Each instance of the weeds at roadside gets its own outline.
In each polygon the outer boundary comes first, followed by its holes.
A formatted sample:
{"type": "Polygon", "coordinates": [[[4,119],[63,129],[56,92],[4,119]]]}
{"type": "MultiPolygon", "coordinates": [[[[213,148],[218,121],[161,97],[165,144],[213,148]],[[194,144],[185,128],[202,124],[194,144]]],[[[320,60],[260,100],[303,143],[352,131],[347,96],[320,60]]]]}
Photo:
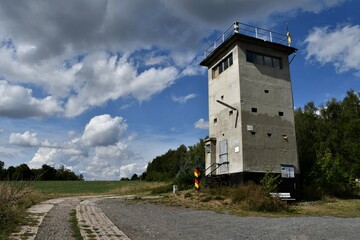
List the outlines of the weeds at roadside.
{"type": "Polygon", "coordinates": [[[15,181],[13,182],[2,182],[0,185],[0,238],[6,238],[28,215],[26,212],[26,208],[39,201],[42,199],[40,195],[32,189],[30,182],[15,181]]]}
{"type": "Polygon", "coordinates": [[[81,235],[80,229],[78,223],[76,215],[76,211],[77,210],[73,209],[70,214],[70,220],[71,226],[73,233],[72,237],[73,236],[76,240],[81,240],[83,239],[81,235]]]}
{"type": "Polygon", "coordinates": [[[229,191],[233,203],[237,204],[241,204],[250,210],[258,211],[271,212],[275,212],[286,211],[289,209],[286,201],[283,201],[277,197],[270,197],[269,193],[265,187],[250,182],[243,185],[241,185],[233,189],[233,191],[229,191]]]}

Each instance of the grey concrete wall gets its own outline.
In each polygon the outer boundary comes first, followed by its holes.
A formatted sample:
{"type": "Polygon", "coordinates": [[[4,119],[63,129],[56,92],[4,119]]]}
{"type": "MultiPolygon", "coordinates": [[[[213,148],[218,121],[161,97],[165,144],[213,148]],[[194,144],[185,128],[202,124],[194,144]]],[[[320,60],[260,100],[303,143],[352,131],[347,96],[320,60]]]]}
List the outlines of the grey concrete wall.
{"type": "Polygon", "coordinates": [[[226,138],[228,146],[229,173],[241,172],[243,168],[242,157],[242,142],[241,116],[240,111],[237,117],[237,112],[223,105],[219,104],[216,100],[220,100],[240,110],[240,90],[238,54],[239,50],[237,45],[232,45],[229,50],[213,63],[209,68],[208,76],[209,86],[209,136],[217,138],[216,158],[219,162],[219,150],[218,143],[226,138]],[[231,53],[233,54],[233,65],[220,74],[217,78],[212,79],[212,68],[216,66],[222,59],[231,53]],[[217,123],[214,123],[214,119],[217,119],[217,123]]]}
{"type": "Polygon", "coordinates": [[[294,165],[299,171],[296,144],[293,102],[289,66],[287,53],[278,51],[273,49],[240,42],[239,61],[241,101],[242,128],[244,132],[242,136],[243,140],[244,171],[255,172],[263,172],[268,170],[280,173],[280,164],[289,164],[294,165]],[[246,62],[246,50],[249,50],[267,55],[281,58],[283,69],[278,69],[252,63],[246,62]],[[248,125],[253,126],[253,131],[246,130],[248,125]],[[250,110],[254,107],[258,109],[256,113],[250,110]],[[279,112],[283,112],[283,116],[279,116],[279,112]]]}
{"type": "Polygon", "coordinates": [[[206,170],[205,175],[214,174],[216,174],[217,173],[212,171],[216,169],[216,166],[213,164],[216,163],[217,158],[216,160],[217,153],[216,152],[216,146],[217,142],[215,138],[208,138],[206,139],[205,140],[205,148],[206,146],[205,153],[205,162],[206,170]]]}

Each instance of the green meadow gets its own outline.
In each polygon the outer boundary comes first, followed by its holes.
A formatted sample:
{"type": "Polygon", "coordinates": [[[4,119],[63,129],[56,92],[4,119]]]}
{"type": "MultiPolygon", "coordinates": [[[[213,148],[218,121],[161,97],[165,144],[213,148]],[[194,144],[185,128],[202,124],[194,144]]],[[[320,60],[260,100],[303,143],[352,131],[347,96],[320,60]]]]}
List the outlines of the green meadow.
{"type": "Polygon", "coordinates": [[[147,193],[147,192],[162,186],[165,183],[159,183],[140,181],[33,181],[28,183],[34,191],[35,190],[48,198],[67,196],[95,195],[96,195],[119,194],[132,194],[147,193]]]}
{"type": "Polygon", "coordinates": [[[126,181],[128,182],[112,181],[35,181],[30,183],[34,190],[36,190],[44,194],[76,195],[93,194],[106,194],[112,191],[126,187],[134,186],[138,186],[142,183],[138,182],[134,182],[126,181]]]}

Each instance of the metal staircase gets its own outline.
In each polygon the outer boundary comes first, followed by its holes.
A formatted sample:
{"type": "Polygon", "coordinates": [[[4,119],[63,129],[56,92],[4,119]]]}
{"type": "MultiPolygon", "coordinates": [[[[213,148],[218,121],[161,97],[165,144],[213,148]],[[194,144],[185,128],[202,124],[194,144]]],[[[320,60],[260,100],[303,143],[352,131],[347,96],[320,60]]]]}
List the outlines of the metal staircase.
{"type": "Polygon", "coordinates": [[[216,166],[209,174],[205,175],[205,182],[206,186],[214,187],[217,186],[225,185],[229,185],[229,175],[227,174],[213,175],[214,172],[223,165],[225,164],[229,164],[229,162],[224,162],[222,163],[215,163],[211,164],[208,168],[206,168],[204,172],[205,172],[215,166],[216,166]]]}

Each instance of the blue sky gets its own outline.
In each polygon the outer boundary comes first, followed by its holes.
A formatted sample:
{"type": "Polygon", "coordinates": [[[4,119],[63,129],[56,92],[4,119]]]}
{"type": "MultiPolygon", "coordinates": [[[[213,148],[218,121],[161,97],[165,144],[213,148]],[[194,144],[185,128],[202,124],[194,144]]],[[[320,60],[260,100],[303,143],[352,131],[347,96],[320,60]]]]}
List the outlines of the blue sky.
{"type": "Polygon", "coordinates": [[[332,98],[342,99],[349,89],[360,91],[360,17],[358,13],[360,2],[353,0],[286,0],[252,1],[238,0],[220,1],[196,0],[124,0],[92,1],[88,0],[66,1],[20,1],[2,0],[0,4],[0,160],[5,162],[6,167],[25,163],[34,169],[46,164],[56,167],[63,165],[78,173],[82,173],[87,180],[98,179],[110,180],[142,173],[150,160],[168,150],[177,148],[180,144],[191,145],[208,135],[207,78],[206,69],[198,65],[203,56],[203,52],[220,33],[225,30],[235,21],[246,23],[284,33],[288,22],[293,41],[292,46],[299,49],[291,65],[291,73],[295,107],[300,107],[312,100],[318,105],[332,98]]]}

